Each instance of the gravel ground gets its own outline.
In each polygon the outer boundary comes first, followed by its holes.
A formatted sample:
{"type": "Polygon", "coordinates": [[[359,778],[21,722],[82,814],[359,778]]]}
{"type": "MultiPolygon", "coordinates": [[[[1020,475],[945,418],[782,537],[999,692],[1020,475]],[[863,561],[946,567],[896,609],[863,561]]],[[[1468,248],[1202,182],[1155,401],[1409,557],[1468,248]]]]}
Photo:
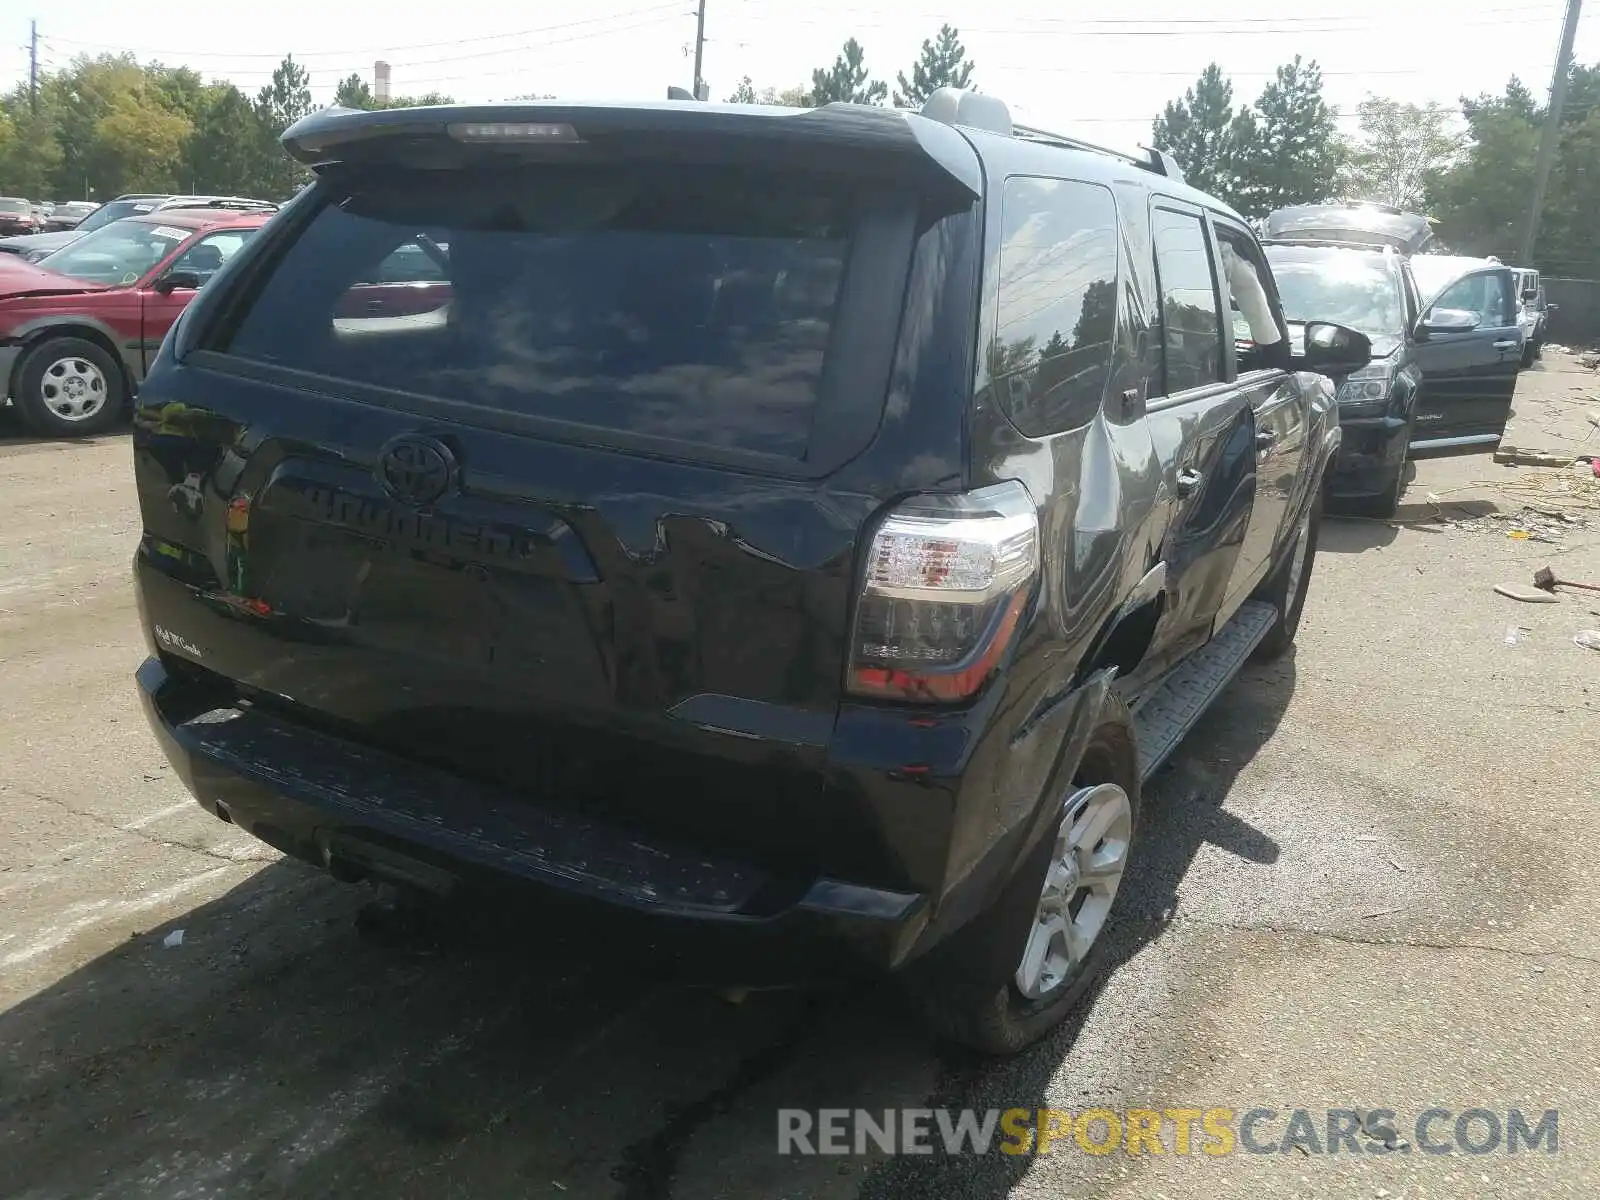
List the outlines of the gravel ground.
{"type": "Polygon", "coordinates": [[[1590,1197],[1599,1194],[1595,996],[1600,987],[1598,772],[1600,656],[1571,642],[1579,627],[1600,627],[1600,597],[1522,606],[1490,591],[1548,561],[1572,577],[1600,579],[1600,532],[1575,528],[1556,545],[1514,540],[1495,524],[1328,522],[1296,654],[1241,676],[1149,791],[1134,911],[1115,944],[1118,966],[1092,1000],[1048,1045],[998,1067],[932,1052],[885,987],[757,992],[735,1005],[707,986],[705,956],[636,923],[538,907],[454,916],[438,932],[392,945],[356,931],[364,894],[291,863],[191,806],[138,715],[130,675],[143,653],[126,572],[137,528],[124,435],[76,444],[37,444],[0,429],[0,1151],[9,1197],[613,1197],[636,1200],[778,1197],[1590,1197]],[[1401,1127],[1431,1107],[1560,1110],[1558,1154],[1087,1156],[1067,1141],[1044,1155],[808,1158],[774,1154],[777,1107],[1177,1107],[1394,1109],[1401,1127]]]}

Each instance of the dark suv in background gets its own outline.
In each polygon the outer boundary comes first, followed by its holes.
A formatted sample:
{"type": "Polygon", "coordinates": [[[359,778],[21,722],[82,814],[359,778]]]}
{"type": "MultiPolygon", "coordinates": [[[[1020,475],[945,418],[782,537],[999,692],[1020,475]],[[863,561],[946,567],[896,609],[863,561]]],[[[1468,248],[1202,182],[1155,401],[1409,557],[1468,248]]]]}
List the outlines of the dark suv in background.
{"type": "Polygon", "coordinates": [[[1392,516],[1399,503],[1409,453],[1476,448],[1497,442],[1509,417],[1518,361],[1516,322],[1506,323],[1507,272],[1489,261],[1430,255],[1407,258],[1388,245],[1301,238],[1264,244],[1292,330],[1307,319],[1331,319],[1360,330],[1372,341],[1372,362],[1346,375],[1337,375],[1339,413],[1344,436],[1329,484],[1330,496],[1343,505],[1376,516],[1392,516]],[[1474,319],[1466,324],[1460,313],[1470,306],[1474,319]]]}
{"type": "Polygon", "coordinates": [[[1498,441],[1509,418],[1517,371],[1525,353],[1512,273],[1493,260],[1445,255],[1429,218],[1392,206],[1367,202],[1329,202],[1274,210],[1261,223],[1264,243],[1283,290],[1285,308],[1292,321],[1309,318],[1344,320],[1373,339],[1374,361],[1347,377],[1338,377],[1341,421],[1347,435],[1330,482],[1330,494],[1344,504],[1377,516],[1393,515],[1403,488],[1407,455],[1416,452],[1473,451],[1498,441]]]}
{"type": "MultiPolygon", "coordinates": [[[[911,996],[943,1035],[994,1052],[1016,1051],[1054,1027],[1100,972],[1140,820],[1140,790],[1250,653],[1282,654],[1292,643],[1312,573],[1323,474],[1341,438],[1328,380],[1296,366],[1270,270],[1243,219],[1185,184],[1165,156],[1126,157],[1014,123],[996,98],[944,89],[918,114],[840,104],[809,110],[702,104],[501,106],[315,114],[289,129],[284,143],[319,179],[225,265],[168,336],[139,396],[133,445],[144,532],[134,566],[150,654],[137,683],[160,744],[208,811],[340,876],[441,893],[514,877],[655,914],[786,936],[822,935],[854,961],[902,971],[911,996]],[[1226,332],[1236,302],[1252,335],[1242,348],[1226,332]]],[[[1346,372],[1371,358],[1361,332],[1310,322],[1298,347],[1303,365],[1346,372]]]]}

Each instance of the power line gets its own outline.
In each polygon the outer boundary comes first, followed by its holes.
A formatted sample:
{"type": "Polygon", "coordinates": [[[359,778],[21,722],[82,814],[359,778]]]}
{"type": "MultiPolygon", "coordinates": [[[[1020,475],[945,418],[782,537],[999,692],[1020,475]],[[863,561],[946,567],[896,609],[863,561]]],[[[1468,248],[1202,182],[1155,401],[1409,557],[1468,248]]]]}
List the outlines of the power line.
{"type": "MultiPolygon", "coordinates": [[[[628,24],[574,34],[564,38],[546,39],[536,47],[510,47],[464,55],[422,60],[403,61],[387,60],[397,69],[453,64],[471,60],[515,54],[531,54],[548,47],[563,45],[645,29],[677,20],[682,14],[676,11],[672,14],[645,19],[628,24]]],[[[232,70],[208,67],[203,64],[196,69],[206,74],[233,81],[269,79],[275,72],[265,67],[255,67],[245,70],[232,70]]],[[[298,64],[323,75],[342,75],[350,72],[361,73],[370,68],[370,61],[348,60],[337,65],[308,63],[296,57],[298,64]]],[[[527,68],[520,66],[498,71],[476,70],[467,74],[435,76],[428,79],[413,79],[410,84],[446,82],[517,73],[527,68]]],[[[677,10],[680,6],[676,3],[667,7],[677,10]]]]}
{"type": "MultiPolygon", "coordinates": [[[[1389,27],[1388,23],[1373,24],[1368,18],[1333,13],[1262,18],[1164,18],[1157,21],[1108,18],[1079,21],[1063,18],[1033,18],[1002,26],[968,26],[966,32],[1022,36],[1062,34],[1103,37],[1189,37],[1201,33],[1242,36],[1283,33],[1360,32],[1389,27]]],[[[398,66],[438,65],[515,53],[536,52],[544,46],[645,27],[657,21],[637,22],[584,32],[569,39],[546,40],[539,46],[516,45],[405,62],[396,57],[401,51],[509,41],[564,30],[683,10],[679,1],[502,34],[481,35],[473,38],[366,50],[316,51],[296,56],[296,61],[323,71],[316,61],[337,58],[349,63],[359,56],[378,55],[398,66]]],[[[131,53],[137,57],[181,59],[186,62],[201,60],[281,60],[278,54],[259,52],[201,52],[122,46],[54,36],[47,40],[64,45],[131,53]]],[[[910,14],[888,10],[854,10],[845,28],[885,28],[881,23],[860,24],[859,16],[887,17],[895,28],[902,27],[910,14]]],[[[1480,10],[1477,15],[1514,14],[1525,16],[1559,11],[1559,7],[1528,5],[1480,10]]],[[[785,17],[789,24],[840,25],[839,21],[823,17],[785,17]]],[[[1504,25],[1501,20],[1452,22],[1452,28],[1504,25]]],[[[770,0],[744,0],[743,9],[774,2],[770,0]]]]}
{"type": "MultiPolygon", "coordinates": [[[[1260,34],[1332,32],[1361,32],[1394,28],[1394,19],[1376,20],[1360,14],[1331,13],[1253,18],[1204,17],[1186,18],[1022,18],[1008,26],[962,25],[960,34],[978,33],[1032,35],[1054,33],[1101,37],[1191,37],[1201,34],[1260,34]]],[[[944,21],[949,15],[932,12],[913,13],[898,9],[852,9],[847,17],[784,17],[788,24],[834,25],[845,29],[902,27],[910,20],[944,21]],[[859,21],[862,16],[883,18],[891,24],[859,21]]],[[[1511,15],[1531,17],[1560,11],[1560,5],[1539,4],[1477,10],[1474,16],[1511,15]]],[[[789,11],[787,0],[746,0],[734,10],[734,15],[746,15],[750,9],[769,6],[789,11]]],[[[1463,21],[1451,19],[1450,28],[1487,25],[1504,26],[1506,21],[1463,21]]]]}
{"type": "MultiPolygon", "coordinates": [[[[1175,78],[1196,80],[1201,72],[1193,70],[1148,70],[1139,68],[1085,71],[1079,65],[1058,67],[1040,66],[1014,66],[1005,68],[1005,74],[1070,74],[1076,77],[1155,78],[1175,78]]],[[[1424,75],[1437,76],[1437,68],[1419,68],[1332,70],[1319,67],[1319,74],[1324,78],[1363,77],[1382,76],[1406,77],[1424,75]]],[[[1227,79],[1274,78],[1277,71],[1230,71],[1223,72],[1227,79]]],[[[1527,69],[1543,73],[1550,68],[1547,62],[1527,69]]]]}
{"type": "MultiPolygon", "coordinates": [[[[317,51],[294,57],[303,65],[313,59],[337,58],[344,60],[373,56],[380,57],[406,51],[430,49],[528,37],[611,21],[623,20],[682,8],[682,0],[672,0],[642,8],[516,31],[434,42],[386,47],[379,46],[340,50],[317,51]]],[[[170,49],[165,50],[80,40],[51,35],[47,40],[70,46],[133,54],[137,57],[201,59],[262,59],[281,61],[283,55],[265,52],[198,52],[170,49]]]]}
{"type": "MultiPolygon", "coordinates": [[[[1021,22],[1077,28],[1171,26],[1257,25],[1289,26],[1343,21],[1368,24],[1370,17],[1344,12],[1320,14],[1273,15],[1268,17],[1215,15],[1200,17],[1089,17],[1018,17],[1021,22]]],[[[842,23],[847,24],[859,15],[888,16],[904,21],[923,20],[949,22],[948,10],[869,9],[851,8],[842,23]]],[[[1506,14],[1526,15],[1560,10],[1560,5],[1527,4],[1476,10],[1478,16],[1506,14]]],[[[741,0],[734,11],[758,7],[790,8],[789,0],[741,0]]],[[[978,28],[963,24],[957,31],[962,33],[978,28]]]]}

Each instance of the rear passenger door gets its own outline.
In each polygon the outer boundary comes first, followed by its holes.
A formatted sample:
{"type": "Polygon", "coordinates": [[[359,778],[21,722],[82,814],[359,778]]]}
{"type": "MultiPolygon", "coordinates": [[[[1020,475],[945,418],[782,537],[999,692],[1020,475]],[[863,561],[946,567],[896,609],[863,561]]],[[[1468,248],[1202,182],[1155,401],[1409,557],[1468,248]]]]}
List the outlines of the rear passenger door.
{"type": "Polygon", "coordinates": [[[1256,483],[1254,415],[1247,394],[1229,379],[1231,323],[1224,323],[1213,245],[1200,209],[1156,196],[1150,214],[1159,304],[1163,374],[1147,405],[1150,432],[1162,463],[1172,516],[1163,556],[1167,566],[1169,606],[1158,639],[1174,656],[1205,642],[1228,597],[1248,530],[1256,483]]]}
{"type": "Polygon", "coordinates": [[[1493,268],[1469,274],[1451,284],[1425,308],[1419,323],[1416,356],[1422,375],[1415,410],[1412,445],[1416,449],[1469,448],[1498,442],[1509,419],[1522,350],[1522,335],[1517,321],[1515,292],[1509,268],[1493,268]],[[1445,322],[1460,323],[1464,313],[1473,321],[1470,328],[1444,329],[1445,322]]]}

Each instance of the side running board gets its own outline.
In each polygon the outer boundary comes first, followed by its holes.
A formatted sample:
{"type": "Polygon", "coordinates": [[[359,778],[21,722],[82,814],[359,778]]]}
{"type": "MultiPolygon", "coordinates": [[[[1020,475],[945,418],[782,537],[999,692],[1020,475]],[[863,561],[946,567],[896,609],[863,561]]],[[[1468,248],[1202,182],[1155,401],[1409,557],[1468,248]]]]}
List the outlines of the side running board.
{"type": "Polygon", "coordinates": [[[1233,679],[1278,618],[1275,606],[1253,600],[1242,605],[1233,618],[1205,644],[1172,669],[1159,688],[1142,703],[1133,715],[1138,747],[1141,778],[1146,782],[1165,762],[1226,685],[1233,679]]]}

